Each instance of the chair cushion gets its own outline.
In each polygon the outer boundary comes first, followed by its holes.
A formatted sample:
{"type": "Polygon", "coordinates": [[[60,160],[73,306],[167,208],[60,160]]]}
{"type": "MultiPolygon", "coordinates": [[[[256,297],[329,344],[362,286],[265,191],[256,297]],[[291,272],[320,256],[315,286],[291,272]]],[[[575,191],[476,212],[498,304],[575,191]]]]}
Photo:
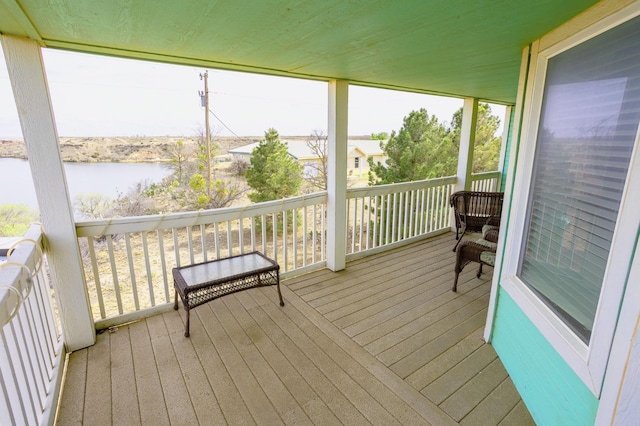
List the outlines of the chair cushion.
{"type": "Polygon", "coordinates": [[[491,250],[491,249],[495,251],[497,247],[497,243],[496,243],[489,241],[486,240],[482,238],[479,239],[475,241],[475,242],[484,246],[491,250]]]}
{"type": "Polygon", "coordinates": [[[476,240],[476,243],[480,244],[487,247],[487,251],[481,252],[480,256],[480,260],[485,263],[490,264],[488,265],[494,266],[495,264],[497,243],[494,243],[481,238],[481,239],[476,240]]]}
{"type": "Polygon", "coordinates": [[[487,233],[488,232],[492,230],[498,230],[499,228],[498,226],[490,225],[483,225],[482,230],[482,234],[483,238],[485,238],[487,233]]]}
{"type": "Polygon", "coordinates": [[[497,253],[489,251],[485,251],[480,254],[480,260],[485,263],[492,266],[495,266],[496,254],[497,253]]]}

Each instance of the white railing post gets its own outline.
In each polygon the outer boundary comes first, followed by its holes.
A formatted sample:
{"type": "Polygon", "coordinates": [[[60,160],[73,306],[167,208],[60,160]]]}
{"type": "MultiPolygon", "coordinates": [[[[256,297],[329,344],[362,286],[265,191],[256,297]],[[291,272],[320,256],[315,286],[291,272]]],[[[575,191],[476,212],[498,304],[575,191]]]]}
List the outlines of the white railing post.
{"type": "MultiPolygon", "coordinates": [[[[475,141],[478,107],[478,99],[474,98],[465,98],[463,106],[463,114],[461,126],[460,142],[458,158],[457,181],[453,191],[470,190],[472,184],[471,179],[473,160],[473,154],[475,141]]],[[[451,219],[452,229],[455,233],[455,220],[451,219]]],[[[453,217],[453,211],[451,211],[451,217],[453,217]]]]}
{"type": "Polygon", "coordinates": [[[329,86],[328,142],[327,215],[327,267],[333,271],[338,271],[344,269],[346,264],[346,251],[347,217],[346,202],[347,180],[348,98],[348,83],[344,81],[330,81],[329,86]]]}
{"type": "Polygon", "coordinates": [[[72,207],[69,199],[65,174],[58,143],[57,132],[39,45],[33,40],[8,36],[1,36],[3,49],[17,107],[28,156],[46,238],[47,256],[59,306],[62,326],[66,344],[70,351],[93,345],[95,341],[95,331],[84,281],[80,255],[78,248],[72,207]]]}
{"type": "Polygon", "coordinates": [[[461,128],[459,152],[457,175],[456,191],[465,190],[469,190],[471,186],[471,179],[473,160],[474,145],[475,141],[478,110],[478,99],[474,98],[465,98],[463,106],[463,114],[461,128]]]}

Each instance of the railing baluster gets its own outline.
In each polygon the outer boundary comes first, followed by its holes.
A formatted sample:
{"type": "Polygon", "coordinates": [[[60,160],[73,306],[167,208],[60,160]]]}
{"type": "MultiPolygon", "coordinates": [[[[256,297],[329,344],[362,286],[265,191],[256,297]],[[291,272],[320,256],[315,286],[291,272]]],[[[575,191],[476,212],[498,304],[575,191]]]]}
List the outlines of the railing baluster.
{"type": "Polygon", "coordinates": [[[192,227],[187,225],[186,229],[187,239],[188,248],[190,263],[191,264],[195,263],[194,249],[193,244],[192,227]]]}
{"type": "Polygon", "coordinates": [[[317,239],[316,231],[318,226],[317,207],[316,209],[317,204],[314,204],[311,208],[311,214],[313,218],[311,221],[311,263],[316,263],[317,239]]]}
{"type": "Polygon", "coordinates": [[[37,417],[44,408],[46,403],[47,390],[46,385],[51,378],[46,370],[46,362],[44,356],[44,349],[39,343],[37,339],[37,332],[35,320],[35,312],[32,305],[33,298],[31,295],[24,303],[22,308],[23,312],[18,315],[19,321],[18,323],[22,341],[26,350],[26,357],[29,363],[30,369],[30,378],[38,392],[38,410],[33,413],[37,417]],[[22,318],[23,317],[28,326],[24,326],[22,318]],[[28,329],[28,333],[24,332],[28,329]]]}
{"type": "Polygon", "coordinates": [[[251,246],[251,251],[256,251],[256,238],[255,231],[256,233],[255,224],[255,218],[253,217],[249,218],[250,222],[250,226],[251,246]]]}
{"type": "Polygon", "coordinates": [[[359,236],[358,245],[359,251],[362,251],[363,243],[363,233],[364,213],[364,209],[365,203],[364,198],[358,198],[357,200],[356,198],[357,204],[360,204],[360,211],[359,232],[359,236]]]}
{"type": "Polygon", "coordinates": [[[261,223],[262,229],[261,227],[262,241],[262,253],[266,254],[267,252],[267,224],[266,215],[262,213],[261,218],[261,223]]]}
{"type": "Polygon", "coordinates": [[[425,189],[423,188],[419,191],[418,195],[419,203],[418,201],[419,207],[419,208],[416,219],[417,221],[417,225],[416,225],[419,234],[423,234],[424,230],[423,224],[424,214],[424,199],[425,189]]]}
{"type": "Polygon", "coordinates": [[[297,213],[298,213],[297,209],[293,209],[295,210],[292,210],[293,215],[292,222],[293,233],[292,238],[292,247],[293,265],[293,269],[297,269],[297,247],[298,245],[297,240],[298,236],[297,235],[298,231],[297,226],[297,213]]]}
{"type": "Polygon", "coordinates": [[[288,266],[288,211],[284,209],[283,214],[283,253],[284,271],[287,271],[289,269],[288,266]]]}
{"type": "Polygon", "coordinates": [[[115,260],[113,243],[111,235],[107,235],[107,239],[108,251],[110,262],[113,280],[114,292],[116,299],[118,309],[118,313],[121,315],[123,312],[122,297],[121,299],[120,288],[117,273],[116,263],[115,260]]]}
{"type": "Polygon", "coordinates": [[[442,217],[442,213],[445,209],[443,208],[442,197],[442,193],[441,189],[437,189],[436,192],[436,197],[437,201],[438,211],[440,213],[437,218],[436,225],[437,228],[440,227],[442,217]]]}
{"type": "Polygon", "coordinates": [[[26,393],[20,391],[20,387],[17,375],[16,364],[11,353],[16,353],[15,346],[13,339],[7,339],[4,328],[0,328],[0,337],[3,343],[4,351],[0,351],[0,365],[9,365],[10,378],[2,377],[1,385],[5,396],[6,403],[12,418],[12,424],[28,424],[28,419],[24,399],[25,396],[31,396],[26,393]],[[21,418],[15,419],[14,415],[21,414],[21,418]],[[6,356],[6,361],[2,359],[6,356]],[[15,409],[19,406],[19,411],[15,409]]]}
{"type": "Polygon", "coordinates": [[[437,226],[437,222],[438,214],[440,211],[440,206],[438,202],[437,201],[437,189],[433,188],[431,193],[431,197],[432,211],[433,211],[430,230],[434,230],[437,226]]]}
{"type": "Polygon", "coordinates": [[[125,236],[125,243],[129,268],[132,295],[134,302],[135,309],[139,311],[140,307],[138,297],[135,267],[132,254],[130,240],[130,234],[126,233],[125,236]]]}
{"type": "Polygon", "coordinates": [[[153,285],[152,274],[150,265],[147,238],[147,233],[142,231],[142,240],[143,252],[147,277],[147,281],[148,285],[151,306],[155,306],[155,290],[153,285]]]}
{"type": "Polygon", "coordinates": [[[201,223],[200,228],[200,237],[202,250],[203,260],[204,262],[208,261],[207,249],[206,238],[206,234],[205,229],[206,231],[206,225],[201,223]]]}
{"type": "Polygon", "coordinates": [[[308,219],[307,221],[308,210],[306,204],[303,208],[303,222],[302,226],[303,230],[302,235],[302,249],[303,253],[302,258],[302,265],[303,267],[307,265],[307,244],[308,224],[308,219]]]}
{"type": "Polygon", "coordinates": [[[221,255],[219,231],[218,224],[216,221],[213,225],[214,225],[214,235],[216,251],[216,259],[220,259],[221,255]]]}
{"type": "Polygon", "coordinates": [[[371,234],[371,211],[372,197],[368,195],[367,200],[367,212],[366,233],[366,239],[365,244],[367,251],[370,247],[371,234]]]}
{"type": "Polygon", "coordinates": [[[181,261],[179,251],[179,241],[178,232],[176,228],[172,228],[172,234],[174,245],[174,251],[176,266],[179,267],[181,266],[181,261]]]}
{"type": "Polygon", "coordinates": [[[166,257],[164,247],[164,235],[161,229],[156,231],[157,234],[159,253],[161,264],[163,280],[165,295],[165,299],[168,303],[170,300],[169,283],[167,273],[166,261],[166,257]]]}
{"type": "MultiPolygon", "coordinates": [[[[40,323],[37,329],[42,330],[41,337],[45,344],[46,348],[42,348],[44,352],[49,355],[47,367],[49,371],[54,368],[57,352],[57,344],[59,339],[58,332],[56,325],[56,318],[53,317],[53,310],[51,304],[50,294],[48,293],[49,287],[41,270],[35,277],[34,291],[36,292],[37,296],[36,300],[38,305],[37,310],[39,314],[40,323]]],[[[50,373],[49,378],[53,379],[50,373]]]]}
{"type": "Polygon", "coordinates": [[[348,210],[347,208],[348,215],[352,215],[351,232],[351,253],[355,253],[356,230],[357,208],[357,200],[347,200],[347,204],[348,210]],[[353,208],[351,207],[353,203],[353,208]]]}
{"type": "Polygon", "coordinates": [[[396,191],[393,195],[393,201],[392,224],[392,229],[391,242],[395,242],[399,240],[397,222],[398,224],[400,214],[399,209],[399,205],[402,201],[402,195],[400,195],[396,191]]]}
{"type": "MultiPolygon", "coordinates": [[[[38,385],[45,380],[42,375],[39,381],[30,354],[35,354],[35,349],[27,340],[24,332],[25,326],[23,323],[24,309],[23,305],[20,310],[9,326],[12,335],[11,339],[16,353],[17,363],[20,368],[17,372],[16,377],[22,390],[21,394],[26,397],[27,401],[23,402],[25,411],[29,409],[28,416],[35,419],[42,403],[41,400],[41,393],[38,385]]],[[[38,370],[42,374],[41,368],[38,370]]],[[[35,363],[40,367],[39,363],[35,363]]]]}
{"type": "Polygon", "coordinates": [[[93,280],[96,290],[96,294],[99,306],[100,316],[102,319],[106,318],[105,308],[104,304],[102,288],[100,280],[100,274],[97,262],[94,245],[94,237],[87,237],[88,246],[89,250],[93,273],[94,280],[93,280]]]}
{"type": "Polygon", "coordinates": [[[321,207],[321,258],[322,260],[326,260],[326,241],[325,237],[326,231],[326,214],[325,210],[326,208],[326,204],[322,204],[321,207]]]}
{"type": "Polygon", "coordinates": [[[232,234],[231,227],[231,223],[228,219],[226,222],[227,226],[226,227],[227,238],[227,242],[228,256],[232,256],[233,255],[232,234]]]}
{"type": "Polygon", "coordinates": [[[408,234],[410,238],[414,236],[414,212],[415,204],[414,206],[415,196],[415,191],[411,191],[410,201],[409,206],[410,204],[409,217],[409,230],[408,234]]]}

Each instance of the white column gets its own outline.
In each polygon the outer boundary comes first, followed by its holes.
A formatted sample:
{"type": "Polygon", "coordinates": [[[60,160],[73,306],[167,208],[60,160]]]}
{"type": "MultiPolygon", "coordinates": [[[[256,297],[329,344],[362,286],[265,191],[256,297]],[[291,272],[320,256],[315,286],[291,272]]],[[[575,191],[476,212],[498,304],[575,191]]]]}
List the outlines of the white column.
{"type": "Polygon", "coordinates": [[[344,81],[331,81],[329,85],[328,120],[328,166],[327,189],[328,194],[327,209],[327,267],[333,271],[338,271],[345,268],[347,223],[346,211],[347,167],[348,113],[348,83],[344,81]]]}
{"type": "Polygon", "coordinates": [[[461,126],[459,153],[457,175],[456,191],[471,189],[471,178],[473,159],[473,154],[476,131],[477,118],[478,112],[478,100],[475,98],[465,98],[463,106],[463,114],[461,126]]]}
{"type": "Polygon", "coordinates": [[[81,259],[77,243],[72,207],[69,198],[65,174],[59,146],[56,128],[40,49],[36,41],[24,38],[1,36],[2,44],[25,142],[46,240],[45,249],[56,294],[66,346],[71,351],[92,345],[95,341],[95,331],[81,265],[81,259]]]}

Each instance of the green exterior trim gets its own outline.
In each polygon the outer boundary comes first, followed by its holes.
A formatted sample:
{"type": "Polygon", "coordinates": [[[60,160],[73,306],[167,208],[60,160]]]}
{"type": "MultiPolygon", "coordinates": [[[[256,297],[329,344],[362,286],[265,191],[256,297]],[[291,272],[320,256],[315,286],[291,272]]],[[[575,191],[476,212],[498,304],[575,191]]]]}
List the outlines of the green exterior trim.
{"type": "Polygon", "coordinates": [[[593,425],[599,405],[599,401],[584,384],[506,292],[500,288],[499,301],[496,311],[497,320],[494,326],[492,344],[499,356],[536,423],[542,425],[593,425]]]}
{"type": "Polygon", "coordinates": [[[504,192],[505,190],[507,178],[509,170],[509,158],[511,150],[513,143],[513,132],[515,116],[515,112],[516,108],[514,106],[511,111],[508,130],[507,133],[507,140],[502,142],[506,144],[505,151],[504,161],[502,167],[502,175],[500,181],[500,186],[499,191],[504,192]]]}

